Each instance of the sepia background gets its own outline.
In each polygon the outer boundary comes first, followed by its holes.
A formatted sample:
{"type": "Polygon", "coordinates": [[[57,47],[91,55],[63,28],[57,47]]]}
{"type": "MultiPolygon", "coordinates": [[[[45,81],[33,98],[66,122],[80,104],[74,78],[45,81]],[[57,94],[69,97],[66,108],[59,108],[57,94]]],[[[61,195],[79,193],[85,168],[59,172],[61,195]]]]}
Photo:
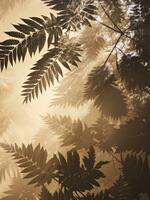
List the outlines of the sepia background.
{"type": "MultiPolygon", "coordinates": [[[[122,134],[120,127],[126,127],[130,129],[130,120],[132,125],[136,108],[139,104],[136,95],[130,94],[118,75],[119,70],[115,68],[118,64],[118,60],[132,49],[131,41],[129,36],[119,40],[118,39],[118,32],[113,30],[110,20],[101,7],[97,10],[100,14],[92,24],[92,28],[88,26],[83,26],[80,30],[65,37],[64,41],[69,40],[68,44],[79,42],[78,43],[82,44],[83,51],[81,51],[81,62],[78,63],[78,68],[74,67],[70,73],[62,68],[64,77],[56,81],[54,85],[36,99],[27,104],[23,104],[23,98],[21,95],[22,85],[26,80],[30,70],[47,50],[46,44],[41,53],[37,53],[31,58],[27,52],[25,62],[17,62],[13,67],[9,64],[8,69],[0,73],[0,143],[17,144],[32,144],[34,148],[39,144],[47,150],[49,159],[56,153],[60,152],[65,154],[69,150],[75,148],[80,151],[81,157],[86,152],[83,152],[96,143],[94,139],[96,138],[100,143],[118,131],[122,134]],[[102,90],[101,85],[105,85],[108,80],[110,87],[102,90]],[[110,70],[105,74],[105,63],[110,70]],[[101,98],[95,98],[96,92],[98,93],[101,98]],[[103,84],[98,81],[102,79],[103,84]],[[99,134],[97,139],[96,132],[99,134]],[[94,104],[94,98],[97,100],[94,104]],[[120,43],[116,43],[117,39],[120,43]]],[[[0,149],[0,200],[39,200],[38,195],[41,191],[40,189],[28,184],[28,181],[24,180],[22,175],[10,155],[5,153],[4,150],[0,149]]],[[[21,18],[38,17],[43,15],[49,16],[50,9],[44,5],[41,0],[0,0],[0,42],[8,38],[5,33],[7,31],[14,31],[13,24],[22,23],[21,18]]],[[[106,161],[111,161],[104,166],[103,171],[107,176],[101,182],[99,188],[92,189],[95,192],[111,188],[121,175],[120,164],[123,158],[121,153],[118,158],[114,156],[117,154],[116,146],[111,146],[110,152],[106,150],[109,146],[109,139],[107,148],[104,144],[102,152],[95,148],[97,152],[96,158],[106,161]]],[[[125,13],[122,21],[119,10],[115,10],[118,6],[114,6],[112,14],[120,24],[122,30],[130,24],[129,16],[125,13]]],[[[128,147],[128,139],[133,128],[126,136],[124,133],[125,141],[121,138],[121,145],[128,147]]],[[[52,191],[59,188],[54,184],[50,184],[48,189],[52,191]]],[[[131,151],[134,146],[134,142],[131,140],[131,151]]],[[[146,196],[141,196],[141,200],[147,200],[146,196]]],[[[139,128],[134,128],[136,133],[139,128]]],[[[122,155],[126,158],[126,152],[122,155]]],[[[128,13],[132,6],[129,6],[128,13]]],[[[142,98],[140,93],[139,98],[142,98]]]]}

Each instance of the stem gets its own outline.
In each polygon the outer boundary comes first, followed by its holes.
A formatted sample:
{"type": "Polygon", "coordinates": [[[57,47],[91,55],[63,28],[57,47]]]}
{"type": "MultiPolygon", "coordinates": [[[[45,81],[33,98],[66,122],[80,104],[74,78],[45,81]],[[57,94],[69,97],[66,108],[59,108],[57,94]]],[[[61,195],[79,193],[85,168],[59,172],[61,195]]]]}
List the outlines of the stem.
{"type": "Polygon", "coordinates": [[[113,20],[110,16],[106,11],[104,7],[101,5],[101,7],[106,15],[114,26],[117,28],[120,33],[122,33],[122,31],[118,26],[113,20]]]}
{"type": "Polygon", "coordinates": [[[123,51],[123,50],[117,47],[116,47],[125,57],[126,55],[123,51]]]}
{"type": "Polygon", "coordinates": [[[121,164],[122,164],[121,160],[116,157],[113,153],[109,152],[108,152],[115,160],[121,164]]]}
{"type": "Polygon", "coordinates": [[[105,24],[101,23],[103,25],[107,27],[108,28],[109,28],[114,31],[119,33],[132,40],[135,42],[134,38],[132,38],[128,35],[125,33],[128,29],[129,27],[130,29],[130,25],[126,30],[122,31],[118,26],[113,20],[109,14],[107,12],[105,8],[101,5],[101,7],[108,18],[114,26],[116,29],[113,28],[105,24]]]}
{"type": "Polygon", "coordinates": [[[115,32],[119,33],[121,32],[108,25],[102,22],[100,22],[100,24],[114,31],[115,32]]]}
{"type": "Polygon", "coordinates": [[[118,44],[122,36],[122,34],[120,34],[120,35],[112,49],[108,56],[103,65],[104,67],[106,65],[113,52],[118,44]]]}

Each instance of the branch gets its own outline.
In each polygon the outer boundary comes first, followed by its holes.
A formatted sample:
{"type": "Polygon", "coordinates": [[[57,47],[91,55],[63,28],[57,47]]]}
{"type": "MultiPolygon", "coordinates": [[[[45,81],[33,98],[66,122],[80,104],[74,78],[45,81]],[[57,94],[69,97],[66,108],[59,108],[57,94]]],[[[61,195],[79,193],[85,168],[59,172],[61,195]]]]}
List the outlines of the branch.
{"type": "Polygon", "coordinates": [[[115,32],[119,33],[121,32],[117,30],[112,27],[111,27],[108,25],[104,23],[100,22],[100,24],[114,31],[115,32]]]}
{"type": "Polygon", "coordinates": [[[123,35],[121,33],[120,35],[112,49],[104,63],[103,66],[105,66],[111,56],[113,52],[117,46],[120,40],[123,35]]]}
{"type": "Polygon", "coordinates": [[[122,31],[118,26],[113,20],[110,16],[106,11],[104,7],[101,5],[101,7],[106,15],[114,26],[117,28],[120,33],[122,33],[122,31]]]}
{"type": "Polygon", "coordinates": [[[101,5],[101,7],[106,15],[114,26],[117,28],[115,29],[105,24],[101,23],[101,24],[114,31],[119,33],[132,40],[135,41],[133,37],[132,39],[128,34],[127,36],[126,32],[129,28],[130,26],[126,29],[123,31],[121,30],[111,17],[106,11],[104,7],[101,5]],[[119,30],[116,30],[117,29],[119,30]]]}

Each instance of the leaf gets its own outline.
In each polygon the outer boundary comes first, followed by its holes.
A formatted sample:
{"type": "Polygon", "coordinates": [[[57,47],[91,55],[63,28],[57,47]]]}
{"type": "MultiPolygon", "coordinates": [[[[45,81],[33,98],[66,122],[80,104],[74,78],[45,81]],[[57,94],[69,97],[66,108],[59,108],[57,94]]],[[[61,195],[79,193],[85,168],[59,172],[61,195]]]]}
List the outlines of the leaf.
{"type": "Polygon", "coordinates": [[[98,15],[97,14],[97,9],[99,9],[95,6],[93,1],[86,1],[82,3],[81,1],[75,1],[71,0],[71,1],[66,0],[68,1],[61,0],[63,1],[58,1],[42,0],[46,5],[55,10],[58,11],[58,20],[60,25],[68,31],[71,30],[76,31],[81,28],[82,25],[89,25],[91,20],[95,20],[94,16],[98,15]],[[88,24],[87,22],[88,20],[88,24]]]}
{"type": "Polygon", "coordinates": [[[11,31],[9,32],[5,32],[6,34],[12,37],[19,38],[25,38],[25,35],[19,32],[15,31],[11,31]]]}
{"type": "Polygon", "coordinates": [[[133,190],[132,189],[132,188],[125,178],[122,176],[119,177],[119,178],[113,185],[109,190],[108,192],[112,198],[112,199],[123,200],[123,199],[127,200],[134,199],[138,199],[135,197],[137,197],[133,190]]]}
{"type": "MultiPolygon", "coordinates": [[[[72,46],[67,46],[63,45],[65,46],[55,47],[51,49],[36,63],[34,68],[32,68],[32,72],[28,75],[28,78],[26,82],[24,82],[23,86],[24,90],[22,91],[22,95],[25,97],[24,102],[26,103],[32,99],[36,98],[34,97],[38,98],[40,92],[41,94],[43,93],[43,89],[46,90],[47,86],[52,86],[50,85],[54,83],[54,79],[56,79],[58,82],[59,80],[59,76],[63,76],[63,72],[61,68],[62,67],[64,67],[63,63],[66,58],[68,59],[66,61],[70,67],[72,65],[70,64],[74,59],[74,55],[78,55],[76,56],[79,57],[77,52],[76,54],[76,46],[72,48],[72,46]]],[[[44,40],[41,37],[42,41],[44,40]]],[[[43,42],[40,44],[43,45],[43,42]]]]}
{"type": "Polygon", "coordinates": [[[12,45],[16,45],[20,42],[18,40],[10,39],[9,40],[5,40],[5,41],[0,43],[0,44],[5,46],[6,45],[7,46],[12,45]]]}
{"type": "Polygon", "coordinates": [[[36,188],[30,185],[29,186],[25,180],[24,180],[19,176],[15,176],[12,180],[12,182],[10,186],[9,187],[9,191],[8,189],[5,193],[4,191],[4,197],[0,198],[3,200],[15,200],[20,199],[21,196],[22,199],[35,200],[38,198],[39,188],[36,188]]]}
{"type": "Polygon", "coordinates": [[[91,145],[95,145],[94,137],[92,133],[91,132],[91,128],[84,124],[79,119],[74,121],[69,117],[63,116],[56,117],[58,116],[50,116],[48,115],[45,119],[46,122],[51,131],[58,136],[61,142],[62,147],[65,146],[72,146],[73,149],[88,149],[91,145]],[[86,137],[86,141],[85,139],[86,137]]]}
{"type": "MultiPolygon", "coordinates": [[[[14,27],[17,31],[14,31],[6,32],[6,34],[17,39],[9,39],[4,41],[0,43],[1,47],[0,60],[1,72],[5,66],[6,70],[9,62],[10,62],[12,66],[16,63],[16,60],[20,61],[24,61],[27,51],[27,49],[31,57],[37,52],[37,48],[39,52],[43,49],[46,42],[48,42],[49,47],[53,41],[47,40],[46,33],[50,34],[54,36],[58,30],[58,27],[57,20],[54,21],[54,18],[52,14],[50,18],[47,17],[44,21],[42,18],[34,17],[29,18],[31,19],[24,19],[23,17],[22,21],[26,24],[23,24],[13,25],[14,27]]],[[[61,31],[58,32],[56,40],[59,40],[62,33],[61,31]]],[[[59,30],[61,30],[61,27],[59,27],[59,30]]]]}
{"type": "Polygon", "coordinates": [[[88,80],[86,84],[85,98],[89,99],[94,100],[94,105],[99,108],[99,109],[102,113],[103,114],[109,118],[112,118],[117,119],[127,115],[128,111],[128,106],[125,94],[120,89],[115,81],[115,78],[113,74],[111,74],[107,68],[102,66],[103,67],[97,68],[95,68],[89,75],[88,80]]]}
{"type": "Polygon", "coordinates": [[[85,168],[89,170],[93,168],[95,164],[96,155],[95,154],[95,149],[91,146],[88,153],[88,157],[84,157],[83,159],[84,163],[84,166],[87,167],[85,168]]]}
{"type": "Polygon", "coordinates": [[[135,194],[137,194],[144,193],[149,194],[150,175],[149,160],[150,159],[146,156],[143,160],[142,157],[136,157],[136,155],[128,155],[125,159],[123,163],[122,169],[124,177],[126,178],[127,182],[131,185],[133,189],[135,194]],[[143,184],[144,182],[144,186],[143,184]]]}
{"type": "MultiPolygon", "coordinates": [[[[89,157],[86,157],[86,163],[90,163],[90,167],[87,166],[87,164],[82,165],[81,159],[79,153],[76,151],[71,151],[67,152],[67,158],[66,158],[59,153],[59,157],[58,174],[59,182],[62,186],[62,187],[67,189],[68,192],[85,192],[85,191],[93,189],[94,186],[99,186],[99,184],[97,181],[98,179],[103,178],[105,177],[103,173],[99,170],[101,169],[96,169],[94,166],[93,161],[91,161],[91,157],[93,160],[93,155],[95,156],[94,149],[95,148],[91,147],[88,154],[89,154],[89,157]]],[[[83,162],[85,163],[85,158],[84,156],[83,162]]],[[[95,158],[94,159],[94,164],[95,162],[95,158]]]]}
{"type": "Polygon", "coordinates": [[[29,185],[30,184],[34,184],[37,186],[43,185],[45,182],[50,183],[52,175],[56,169],[57,163],[58,163],[56,157],[55,157],[51,159],[47,162],[47,154],[46,150],[45,150],[38,145],[34,150],[33,147],[31,144],[26,147],[24,143],[20,149],[16,143],[15,146],[4,144],[2,144],[0,145],[6,152],[11,154],[14,160],[16,160],[17,165],[22,169],[22,173],[25,173],[24,179],[30,179],[29,185]]]}

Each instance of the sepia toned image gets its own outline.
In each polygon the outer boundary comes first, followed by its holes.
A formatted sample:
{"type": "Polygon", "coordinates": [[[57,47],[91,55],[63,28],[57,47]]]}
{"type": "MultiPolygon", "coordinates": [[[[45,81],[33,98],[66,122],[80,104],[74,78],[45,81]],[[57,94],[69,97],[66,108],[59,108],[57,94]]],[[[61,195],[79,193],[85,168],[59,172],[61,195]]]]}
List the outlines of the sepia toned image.
{"type": "Polygon", "coordinates": [[[0,200],[150,200],[150,0],[144,0],[10,0],[0,0],[0,137],[0,200]]]}

